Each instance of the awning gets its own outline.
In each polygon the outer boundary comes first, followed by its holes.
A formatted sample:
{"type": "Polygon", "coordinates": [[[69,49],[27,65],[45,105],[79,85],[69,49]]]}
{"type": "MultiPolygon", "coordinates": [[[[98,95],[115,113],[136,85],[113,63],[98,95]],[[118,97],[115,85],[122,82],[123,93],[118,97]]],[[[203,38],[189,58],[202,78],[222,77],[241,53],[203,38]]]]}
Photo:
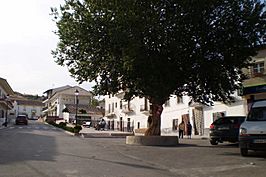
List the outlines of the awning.
{"type": "Polygon", "coordinates": [[[258,85],[254,86],[246,87],[243,88],[243,95],[246,95],[260,93],[266,93],[266,84],[262,84],[264,85],[258,85]]]}

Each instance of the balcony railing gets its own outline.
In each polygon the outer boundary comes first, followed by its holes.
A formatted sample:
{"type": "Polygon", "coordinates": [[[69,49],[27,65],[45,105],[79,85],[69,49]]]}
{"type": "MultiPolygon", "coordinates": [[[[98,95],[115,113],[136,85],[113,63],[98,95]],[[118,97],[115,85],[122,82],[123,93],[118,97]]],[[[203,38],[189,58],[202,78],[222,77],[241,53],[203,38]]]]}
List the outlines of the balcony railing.
{"type": "Polygon", "coordinates": [[[48,109],[47,105],[46,107],[42,108],[42,111],[44,111],[48,109]]]}
{"type": "Polygon", "coordinates": [[[7,106],[8,109],[12,109],[13,108],[13,104],[11,100],[9,100],[7,96],[3,95],[1,96],[0,97],[0,103],[1,103],[7,106]]]}
{"type": "Polygon", "coordinates": [[[122,108],[122,112],[125,113],[130,113],[134,111],[135,108],[136,107],[131,104],[130,105],[126,104],[127,105],[123,105],[122,108]]]}

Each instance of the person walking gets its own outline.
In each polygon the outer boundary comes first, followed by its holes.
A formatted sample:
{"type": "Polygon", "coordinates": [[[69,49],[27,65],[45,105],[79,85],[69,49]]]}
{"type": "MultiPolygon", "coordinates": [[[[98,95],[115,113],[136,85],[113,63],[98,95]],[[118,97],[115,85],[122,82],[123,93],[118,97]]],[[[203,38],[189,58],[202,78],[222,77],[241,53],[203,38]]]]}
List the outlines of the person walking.
{"type": "Polygon", "coordinates": [[[187,125],[187,133],[188,139],[191,139],[192,130],[192,126],[190,122],[188,122],[187,125]]]}
{"type": "Polygon", "coordinates": [[[182,138],[183,139],[184,132],[185,128],[185,124],[183,120],[179,125],[178,127],[179,129],[179,138],[182,138]]]}

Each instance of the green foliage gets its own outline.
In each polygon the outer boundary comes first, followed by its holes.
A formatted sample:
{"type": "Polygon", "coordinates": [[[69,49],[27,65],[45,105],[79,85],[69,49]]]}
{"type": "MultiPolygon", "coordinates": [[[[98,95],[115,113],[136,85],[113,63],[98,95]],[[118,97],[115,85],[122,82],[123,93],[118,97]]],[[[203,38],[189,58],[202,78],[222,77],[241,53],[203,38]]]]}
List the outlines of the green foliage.
{"type": "Polygon", "coordinates": [[[90,106],[94,107],[99,106],[99,100],[98,100],[94,98],[92,98],[90,105],[90,106]]]}
{"type": "Polygon", "coordinates": [[[64,130],[74,133],[74,128],[72,127],[65,126],[67,127],[63,127],[64,130]]]}
{"type": "Polygon", "coordinates": [[[58,124],[57,124],[53,121],[48,121],[50,122],[46,122],[56,127],[61,128],[67,131],[74,133],[79,133],[82,129],[83,128],[79,125],[78,125],[74,127],[68,127],[66,123],[65,122],[61,122],[58,124]]]}
{"type": "Polygon", "coordinates": [[[230,94],[241,86],[241,82],[245,77],[241,69],[249,66],[250,57],[255,55],[260,45],[265,43],[266,25],[266,15],[263,11],[264,4],[257,0],[200,0],[183,1],[169,0],[165,1],[149,0],[136,0],[120,1],[114,0],[102,1],[88,0],[84,1],[76,0],[66,0],[59,10],[52,7],[52,12],[58,29],[56,33],[60,40],[56,49],[52,53],[59,65],[67,65],[71,74],[78,82],[91,81],[96,81],[95,93],[101,95],[115,93],[121,90],[126,91],[125,99],[129,99],[134,96],[146,97],[153,103],[161,105],[173,94],[179,95],[186,94],[192,97],[195,101],[207,104],[213,100],[217,100],[226,102],[231,100],[230,94]]]}
{"type": "Polygon", "coordinates": [[[82,129],[83,128],[79,125],[78,125],[74,127],[74,133],[79,133],[82,129]]]}
{"type": "Polygon", "coordinates": [[[66,123],[65,122],[61,122],[57,125],[61,128],[62,128],[66,126],[66,123]]]}

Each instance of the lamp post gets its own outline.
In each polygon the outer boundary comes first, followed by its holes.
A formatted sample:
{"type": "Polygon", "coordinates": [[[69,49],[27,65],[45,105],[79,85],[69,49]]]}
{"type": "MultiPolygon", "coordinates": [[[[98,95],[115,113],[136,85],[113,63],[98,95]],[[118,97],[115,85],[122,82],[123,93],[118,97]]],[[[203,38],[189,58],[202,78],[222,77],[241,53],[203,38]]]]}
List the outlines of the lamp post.
{"type": "Polygon", "coordinates": [[[79,92],[76,88],[75,94],[76,106],[76,107],[75,122],[76,120],[75,124],[77,127],[77,119],[78,105],[78,100],[79,102],[78,98],[79,92]]]}

